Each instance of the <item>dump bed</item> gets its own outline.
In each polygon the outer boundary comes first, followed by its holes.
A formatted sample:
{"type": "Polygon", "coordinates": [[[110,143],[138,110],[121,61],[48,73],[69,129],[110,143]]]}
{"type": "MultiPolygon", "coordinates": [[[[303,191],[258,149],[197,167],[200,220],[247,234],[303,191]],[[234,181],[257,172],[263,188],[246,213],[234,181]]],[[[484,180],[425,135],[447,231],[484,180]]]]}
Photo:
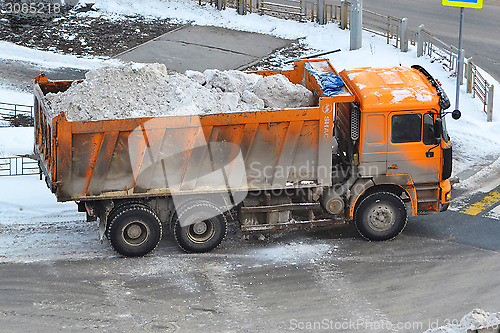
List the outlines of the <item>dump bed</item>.
{"type": "Polygon", "coordinates": [[[253,72],[262,75],[284,74],[294,83],[302,84],[314,93],[317,99],[317,106],[297,109],[231,113],[208,114],[201,116],[180,116],[92,121],[68,121],[64,113],[54,114],[45,97],[46,93],[64,91],[71,85],[72,81],[49,81],[42,75],[35,80],[35,150],[48,185],[60,201],[77,200],[95,200],[130,197],[165,196],[176,194],[212,193],[230,190],[231,192],[322,186],[331,185],[331,152],[334,103],[354,101],[353,95],[345,86],[341,93],[333,97],[324,97],[317,75],[322,72],[337,72],[327,60],[296,61],[294,69],[290,71],[271,71],[253,72]]]}

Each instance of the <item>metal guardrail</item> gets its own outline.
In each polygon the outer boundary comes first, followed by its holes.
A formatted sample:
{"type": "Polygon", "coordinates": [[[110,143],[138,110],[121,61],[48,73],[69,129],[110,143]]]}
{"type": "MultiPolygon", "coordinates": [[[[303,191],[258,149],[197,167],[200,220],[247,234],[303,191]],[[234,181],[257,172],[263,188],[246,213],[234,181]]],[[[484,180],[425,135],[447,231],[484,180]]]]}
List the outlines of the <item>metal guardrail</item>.
{"type": "Polygon", "coordinates": [[[488,123],[492,121],[493,106],[494,90],[494,85],[488,83],[485,79],[472,61],[472,58],[467,60],[466,65],[467,91],[468,93],[472,93],[474,98],[477,95],[483,104],[483,110],[486,114],[488,123]]]}
{"type": "Polygon", "coordinates": [[[33,116],[33,106],[17,104],[0,102],[0,115],[1,117],[6,116],[16,116],[19,114],[27,115],[28,113],[32,118],[33,116]]]}
{"type": "Polygon", "coordinates": [[[14,127],[23,126],[33,126],[33,106],[17,104],[0,102],[0,120],[2,120],[10,123],[10,126],[16,126],[14,127]]]}
{"type": "Polygon", "coordinates": [[[31,175],[38,174],[40,173],[38,163],[38,161],[31,158],[27,156],[15,156],[13,157],[0,157],[0,176],[8,176],[31,175]]]}
{"type": "MultiPolygon", "coordinates": [[[[308,11],[307,8],[309,4],[309,6],[313,3],[307,3],[306,1],[298,0],[284,0],[280,3],[271,1],[258,1],[258,10],[261,15],[269,13],[273,13],[282,14],[286,16],[296,16],[300,19],[304,19],[308,11]]],[[[314,12],[314,5],[312,9],[314,12]]]]}
{"type": "Polygon", "coordinates": [[[382,36],[386,37],[387,43],[388,45],[392,39],[395,41],[395,46],[396,48],[400,47],[401,39],[401,27],[403,19],[398,18],[391,16],[387,16],[383,15],[367,10],[363,9],[363,29],[382,36]]]}
{"type": "Polygon", "coordinates": [[[428,56],[436,59],[443,63],[450,71],[456,71],[457,67],[458,59],[458,50],[456,47],[447,44],[435,37],[433,35],[430,31],[426,30],[423,25],[421,25],[417,34],[418,41],[417,44],[417,56],[427,55],[428,56]]]}

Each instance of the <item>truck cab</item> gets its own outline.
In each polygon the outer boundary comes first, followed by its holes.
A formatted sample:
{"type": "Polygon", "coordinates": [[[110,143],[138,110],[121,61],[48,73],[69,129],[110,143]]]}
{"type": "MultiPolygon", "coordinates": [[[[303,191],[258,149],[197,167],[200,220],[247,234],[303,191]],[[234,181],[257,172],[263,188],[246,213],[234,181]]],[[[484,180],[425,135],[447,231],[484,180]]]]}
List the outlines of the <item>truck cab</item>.
{"type": "Polygon", "coordinates": [[[446,210],[449,204],[451,187],[450,183],[452,151],[442,112],[449,107],[449,100],[438,82],[420,66],[409,68],[402,67],[384,68],[363,68],[341,72],[340,76],[356,97],[355,103],[336,103],[336,137],[342,154],[352,161],[357,168],[359,177],[357,181],[359,188],[351,199],[351,217],[354,218],[354,212],[360,200],[378,187],[403,197],[404,201],[411,203],[412,215],[425,214],[446,210]]]}

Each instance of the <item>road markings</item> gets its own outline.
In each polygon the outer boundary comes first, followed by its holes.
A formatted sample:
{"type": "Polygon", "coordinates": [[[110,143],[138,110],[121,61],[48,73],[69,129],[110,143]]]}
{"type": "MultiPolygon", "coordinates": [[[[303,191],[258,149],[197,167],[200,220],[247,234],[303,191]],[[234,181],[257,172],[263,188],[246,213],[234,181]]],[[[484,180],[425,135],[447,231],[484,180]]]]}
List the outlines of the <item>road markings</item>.
{"type": "Polygon", "coordinates": [[[461,210],[460,212],[466,214],[475,216],[482,212],[488,208],[494,205],[498,202],[500,201],[500,193],[496,191],[492,191],[494,192],[491,192],[485,197],[480,201],[473,204],[461,210]]]}
{"type": "Polygon", "coordinates": [[[486,216],[486,217],[498,220],[500,220],[500,205],[498,205],[489,212],[486,216]]]}

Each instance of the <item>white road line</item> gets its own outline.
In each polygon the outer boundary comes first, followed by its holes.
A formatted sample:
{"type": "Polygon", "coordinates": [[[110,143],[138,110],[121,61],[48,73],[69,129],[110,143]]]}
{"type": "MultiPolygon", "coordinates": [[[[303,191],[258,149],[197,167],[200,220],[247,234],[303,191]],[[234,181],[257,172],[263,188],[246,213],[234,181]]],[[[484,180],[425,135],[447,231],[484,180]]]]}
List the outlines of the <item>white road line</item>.
{"type": "Polygon", "coordinates": [[[486,217],[494,219],[500,220],[500,205],[498,205],[489,212],[486,216],[486,217]]]}

